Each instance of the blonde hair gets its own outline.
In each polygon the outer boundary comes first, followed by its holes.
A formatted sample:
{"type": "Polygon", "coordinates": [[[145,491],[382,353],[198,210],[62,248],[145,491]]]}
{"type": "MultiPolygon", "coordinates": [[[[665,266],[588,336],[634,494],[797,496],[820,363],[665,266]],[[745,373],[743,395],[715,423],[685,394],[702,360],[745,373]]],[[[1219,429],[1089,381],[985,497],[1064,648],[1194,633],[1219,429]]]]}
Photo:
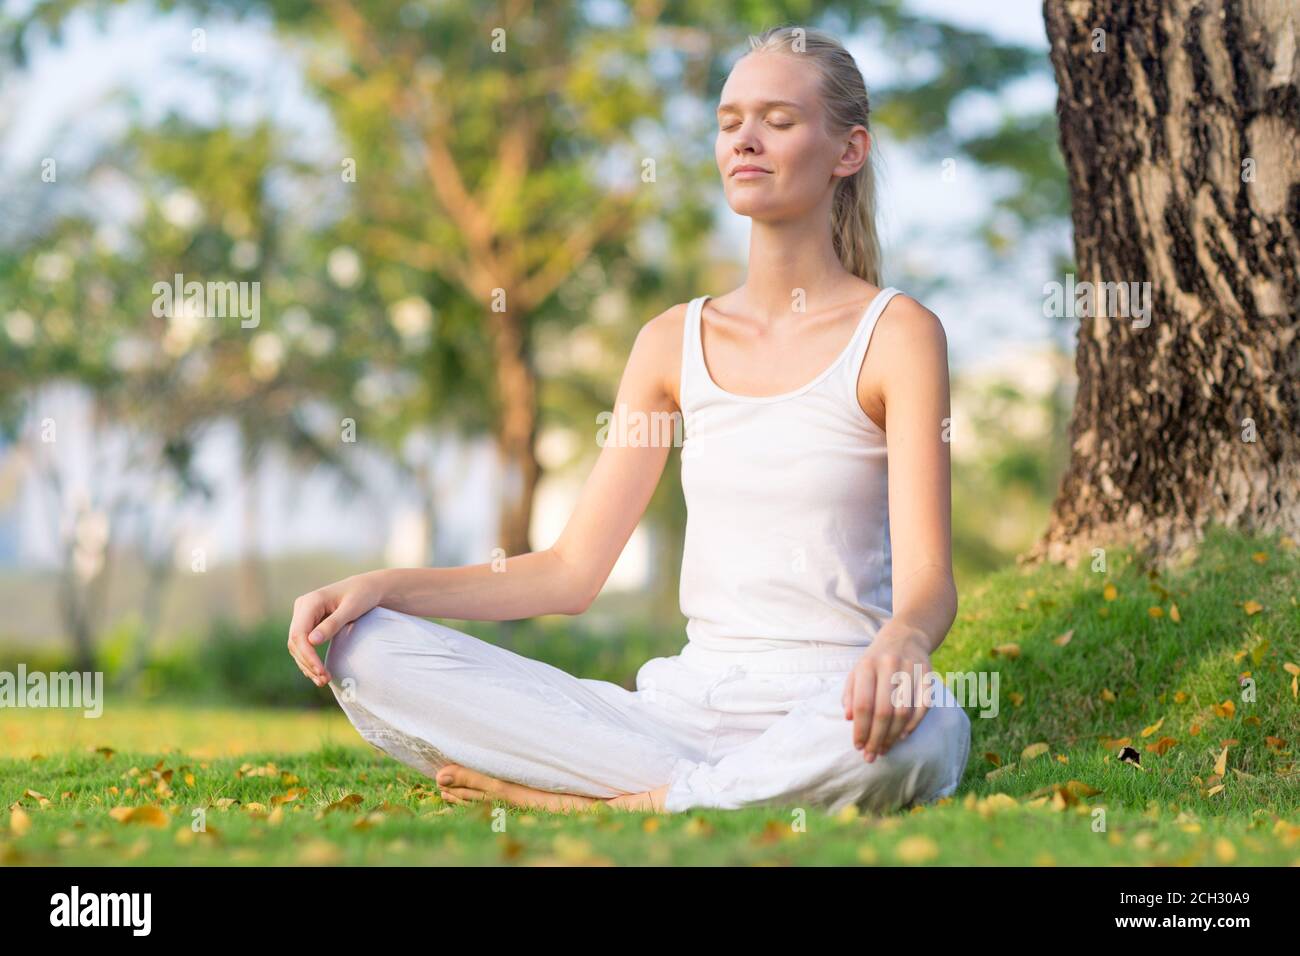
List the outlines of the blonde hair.
{"type": "MultiPolygon", "coordinates": [[[[835,37],[823,31],[795,26],[771,27],[759,35],[749,37],[751,52],[769,51],[809,57],[821,76],[820,92],[825,108],[825,120],[828,130],[845,131],[855,125],[861,125],[869,131],[869,98],[862,75],[853,57],[835,37]]],[[[855,175],[842,178],[836,187],[832,208],[832,224],[834,248],[843,266],[854,275],[877,286],[881,285],[881,257],[875,219],[875,143],[873,135],[867,160],[855,175]]]]}

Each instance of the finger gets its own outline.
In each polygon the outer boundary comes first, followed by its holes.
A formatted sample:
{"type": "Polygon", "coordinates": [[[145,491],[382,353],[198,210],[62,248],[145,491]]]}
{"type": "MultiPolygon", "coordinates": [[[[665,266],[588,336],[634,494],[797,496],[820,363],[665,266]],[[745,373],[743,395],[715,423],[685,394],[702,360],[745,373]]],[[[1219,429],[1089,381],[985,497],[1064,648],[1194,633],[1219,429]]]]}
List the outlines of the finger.
{"type": "Polygon", "coordinates": [[[899,736],[913,713],[913,705],[917,689],[912,686],[911,674],[902,669],[902,661],[899,661],[899,668],[891,673],[891,700],[893,712],[883,740],[881,753],[887,753],[898,740],[899,736]],[[897,675],[901,675],[901,679],[896,685],[893,680],[899,680],[897,675]]]}
{"type": "Polygon", "coordinates": [[[306,675],[319,684],[325,679],[324,670],[316,653],[306,642],[304,637],[296,636],[290,639],[289,646],[290,652],[306,675]]]}
{"type": "Polygon", "coordinates": [[[305,596],[295,600],[289,631],[290,640],[296,637],[305,637],[319,620],[326,612],[317,598],[310,596],[305,596]]]}
{"type": "Polygon", "coordinates": [[[883,743],[891,721],[894,708],[890,697],[892,688],[890,681],[894,668],[881,661],[876,668],[876,683],[874,699],[873,716],[870,733],[863,749],[864,755],[869,762],[882,753],[881,747],[883,743]]]}
{"type": "Polygon", "coordinates": [[[296,602],[292,621],[290,626],[289,641],[290,652],[309,673],[324,677],[324,670],[319,658],[307,640],[307,635],[323,614],[323,608],[316,600],[308,601],[300,599],[301,603],[296,602]]]}
{"type": "Polygon", "coordinates": [[[872,727],[873,717],[873,709],[876,687],[874,669],[868,664],[854,671],[853,704],[854,723],[853,728],[853,739],[855,748],[860,750],[864,748],[872,727]]]}
{"type": "Polygon", "coordinates": [[[327,682],[328,676],[325,672],[320,660],[315,651],[308,645],[302,637],[295,638],[291,647],[291,652],[306,676],[319,686],[327,682]]]}
{"type": "Polygon", "coordinates": [[[353,610],[345,601],[332,613],[319,622],[311,631],[307,638],[309,645],[316,646],[333,639],[342,628],[353,619],[353,610]]]}
{"type": "Polygon", "coordinates": [[[928,709],[928,706],[925,701],[925,693],[919,694],[911,715],[909,718],[900,735],[900,741],[906,739],[916,728],[920,724],[928,709]]]}

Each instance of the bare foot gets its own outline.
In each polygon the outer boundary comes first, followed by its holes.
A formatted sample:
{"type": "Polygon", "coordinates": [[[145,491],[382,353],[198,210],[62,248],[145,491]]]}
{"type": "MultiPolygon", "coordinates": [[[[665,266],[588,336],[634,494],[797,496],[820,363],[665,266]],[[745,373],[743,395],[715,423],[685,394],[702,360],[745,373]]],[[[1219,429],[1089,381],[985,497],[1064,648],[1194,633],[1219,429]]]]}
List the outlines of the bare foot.
{"type": "Polygon", "coordinates": [[[499,800],[518,807],[566,813],[575,810],[587,809],[602,802],[616,809],[643,812],[663,812],[663,804],[668,788],[667,784],[652,791],[621,795],[611,798],[600,798],[574,794],[545,791],[492,777],[455,764],[447,764],[437,772],[436,779],[444,799],[453,804],[462,805],[488,800],[499,800]]]}
{"type": "Polygon", "coordinates": [[[447,764],[438,771],[436,778],[444,798],[452,804],[466,804],[487,800],[500,800],[514,806],[564,813],[588,808],[595,804],[605,802],[603,798],[539,790],[528,786],[498,779],[455,764],[447,764]]]}
{"type": "Polygon", "coordinates": [[[611,807],[626,810],[648,812],[664,812],[664,799],[668,789],[668,784],[651,791],[624,795],[605,800],[611,807]]]}

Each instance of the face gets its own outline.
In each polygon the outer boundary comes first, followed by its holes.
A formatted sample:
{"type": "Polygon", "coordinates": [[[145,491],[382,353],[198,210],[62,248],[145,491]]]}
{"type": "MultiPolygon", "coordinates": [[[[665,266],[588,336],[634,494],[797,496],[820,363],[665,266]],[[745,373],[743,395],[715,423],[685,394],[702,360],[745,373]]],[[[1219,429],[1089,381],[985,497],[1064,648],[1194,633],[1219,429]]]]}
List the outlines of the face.
{"type": "Polygon", "coordinates": [[[835,136],[824,128],[818,73],[798,55],[763,51],[747,54],[733,67],[720,96],[715,154],[729,204],[734,211],[757,220],[778,221],[798,216],[830,200],[837,179],[855,173],[866,159],[870,136],[862,125],[835,136]],[[757,167],[747,172],[742,167],[757,167]]]}

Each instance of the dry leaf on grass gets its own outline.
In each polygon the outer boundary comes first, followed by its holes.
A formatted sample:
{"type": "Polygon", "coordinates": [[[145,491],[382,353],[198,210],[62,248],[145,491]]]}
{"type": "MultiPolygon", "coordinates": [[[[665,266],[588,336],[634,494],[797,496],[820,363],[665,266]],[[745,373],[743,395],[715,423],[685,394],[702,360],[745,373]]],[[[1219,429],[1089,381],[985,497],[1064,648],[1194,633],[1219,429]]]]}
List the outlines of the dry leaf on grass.
{"type": "Polygon", "coordinates": [[[141,805],[133,807],[122,806],[111,808],[109,812],[110,817],[123,825],[144,825],[158,827],[166,827],[170,822],[170,818],[166,811],[155,805],[141,805]]]}
{"type": "Polygon", "coordinates": [[[1036,742],[1025,747],[1021,755],[1021,761],[1028,761],[1036,758],[1048,752],[1050,746],[1045,742],[1036,742]]]}

